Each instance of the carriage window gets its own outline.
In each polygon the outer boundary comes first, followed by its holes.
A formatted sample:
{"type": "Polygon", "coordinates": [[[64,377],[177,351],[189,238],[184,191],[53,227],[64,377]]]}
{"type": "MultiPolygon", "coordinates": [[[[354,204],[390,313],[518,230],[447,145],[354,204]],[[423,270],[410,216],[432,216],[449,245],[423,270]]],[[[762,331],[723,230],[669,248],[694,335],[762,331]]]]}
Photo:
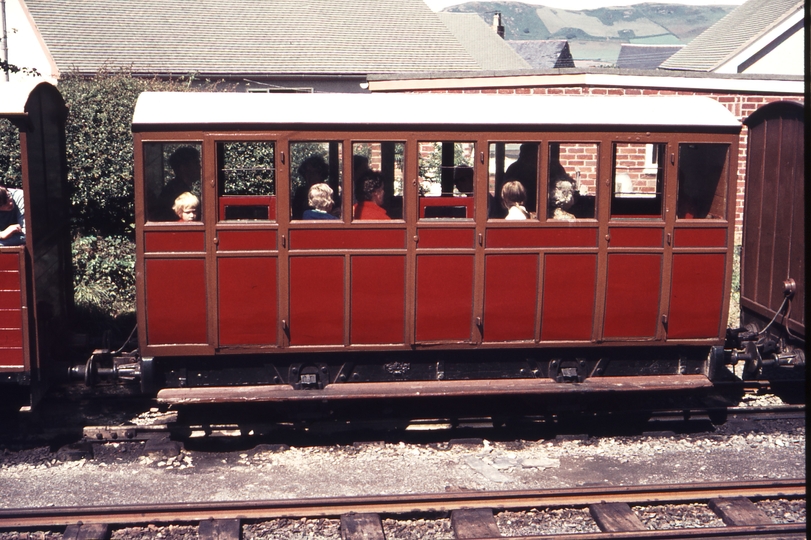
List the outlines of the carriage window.
{"type": "Polygon", "coordinates": [[[443,142],[419,142],[419,218],[424,219],[474,219],[474,171],[473,164],[475,152],[475,143],[445,141],[443,142]]]}
{"type": "Polygon", "coordinates": [[[143,143],[144,175],[146,202],[146,216],[149,221],[176,222],[183,221],[200,221],[202,208],[201,175],[201,143],[143,143]]]}
{"type": "Polygon", "coordinates": [[[219,191],[218,215],[220,220],[276,220],[275,173],[275,146],[273,142],[258,141],[256,142],[221,142],[217,144],[218,179],[219,191]]]}
{"type": "Polygon", "coordinates": [[[492,219],[535,219],[537,214],[538,152],[540,144],[535,142],[513,143],[498,142],[489,144],[488,199],[488,217],[492,219]]]}
{"type": "Polygon", "coordinates": [[[679,150],[677,218],[682,219],[724,219],[726,206],[726,169],[728,146],[721,144],[679,144],[679,150]]]}
{"type": "Polygon", "coordinates": [[[403,215],[404,152],[405,142],[358,142],[352,144],[352,173],[354,194],[353,220],[402,219],[403,215]]]}
{"type": "Polygon", "coordinates": [[[299,142],[290,144],[291,178],[291,220],[322,220],[338,222],[341,218],[342,174],[341,166],[342,158],[342,142],[299,142]]]}
{"type": "Polygon", "coordinates": [[[595,217],[595,209],[598,163],[598,145],[593,143],[549,143],[549,168],[547,219],[572,221],[572,220],[595,217]]]}
{"type": "Polygon", "coordinates": [[[611,202],[611,216],[615,218],[654,218],[662,216],[663,187],[664,178],[663,157],[667,145],[663,144],[614,143],[613,160],[613,188],[611,202]]]}

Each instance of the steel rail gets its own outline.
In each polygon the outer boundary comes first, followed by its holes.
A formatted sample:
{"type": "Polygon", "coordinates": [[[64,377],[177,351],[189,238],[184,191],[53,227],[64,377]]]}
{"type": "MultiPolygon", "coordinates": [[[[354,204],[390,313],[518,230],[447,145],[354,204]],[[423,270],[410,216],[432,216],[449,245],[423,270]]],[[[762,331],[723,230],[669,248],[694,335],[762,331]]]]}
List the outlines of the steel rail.
{"type": "Polygon", "coordinates": [[[774,498],[779,497],[794,498],[805,497],[805,479],[782,480],[649,485],[645,486],[569,488],[561,489],[364,496],[275,500],[147,504],[98,506],[0,509],[0,528],[68,525],[77,523],[130,524],[188,521],[201,521],[209,519],[268,519],[288,517],[335,517],[349,513],[396,514],[422,512],[428,513],[477,508],[508,509],[551,507],[583,506],[605,502],[623,502],[631,504],[662,504],[704,501],[714,498],[727,497],[774,498]]]}

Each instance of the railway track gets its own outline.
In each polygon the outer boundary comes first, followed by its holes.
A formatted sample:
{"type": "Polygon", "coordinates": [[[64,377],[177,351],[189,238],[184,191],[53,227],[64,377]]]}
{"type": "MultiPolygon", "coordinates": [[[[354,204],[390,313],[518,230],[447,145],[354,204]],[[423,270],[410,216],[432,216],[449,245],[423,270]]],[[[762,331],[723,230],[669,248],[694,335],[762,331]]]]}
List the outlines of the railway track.
{"type": "Polygon", "coordinates": [[[586,508],[601,532],[542,536],[546,538],[602,539],[641,538],[805,538],[805,523],[775,523],[752,502],[761,499],[801,499],[805,497],[805,479],[613,487],[592,487],[546,490],[483,492],[474,491],[428,494],[299,499],[263,501],[177,503],[173,504],[2,509],[0,513],[0,531],[39,528],[55,530],[64,527],[64,539],[106,539],[113,527],[154,524],[198,523],[200,539],[240,539],[243,523],[282,518],[341,518],[341,539],[385,540],[381,516],[432,514],[450,514],[455,539],[502,538],[494,517],[494,511],[536,508],[586,508]],[[638,506],[687,503],[705,503],[727,526],[721,527],[657,530],[648,530],[630,506],[638,506]]]}

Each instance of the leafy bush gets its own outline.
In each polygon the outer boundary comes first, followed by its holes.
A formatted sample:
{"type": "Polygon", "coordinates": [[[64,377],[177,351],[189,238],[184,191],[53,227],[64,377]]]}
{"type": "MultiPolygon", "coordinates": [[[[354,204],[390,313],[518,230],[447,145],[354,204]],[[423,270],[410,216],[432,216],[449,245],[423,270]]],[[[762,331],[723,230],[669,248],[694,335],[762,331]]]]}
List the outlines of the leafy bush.
{"type": "Polygon", "coordinates": [[[102,237],[89,235],[76,237],[72,245],[74,273],[73,279],[76,305],[86,311],[98,311],[115,316],[134,310],[135,300],[135,245],[133,241],[124,236],[114,236],[102,237]]]}
{"type": "Polygon", "coordinates": [[[0,184],[6,187],[16,187],[18,188],[22,186],[22,177],[20,159],[20,143],[18,129],[5,119],[0,119],[0,184]]]}

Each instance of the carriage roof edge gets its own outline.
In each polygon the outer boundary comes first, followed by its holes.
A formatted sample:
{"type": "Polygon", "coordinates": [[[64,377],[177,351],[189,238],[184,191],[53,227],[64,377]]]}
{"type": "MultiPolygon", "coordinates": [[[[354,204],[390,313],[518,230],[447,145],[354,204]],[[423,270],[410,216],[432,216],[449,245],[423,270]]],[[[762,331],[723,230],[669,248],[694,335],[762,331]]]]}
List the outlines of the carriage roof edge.
{"type": "Polygon", "coordinates": [[[671,128],[689,127],[739,129],[742,123],[723,105],[710,97],[692,96],[561,96],[478,94],[263,94],[216,92],[145,92],[139,96],[133,117],[133,131],[153,127],[163,129],[172,125],[195,127],[225,125],[372,126],[489,126],[643,126],[671,128]]]}

